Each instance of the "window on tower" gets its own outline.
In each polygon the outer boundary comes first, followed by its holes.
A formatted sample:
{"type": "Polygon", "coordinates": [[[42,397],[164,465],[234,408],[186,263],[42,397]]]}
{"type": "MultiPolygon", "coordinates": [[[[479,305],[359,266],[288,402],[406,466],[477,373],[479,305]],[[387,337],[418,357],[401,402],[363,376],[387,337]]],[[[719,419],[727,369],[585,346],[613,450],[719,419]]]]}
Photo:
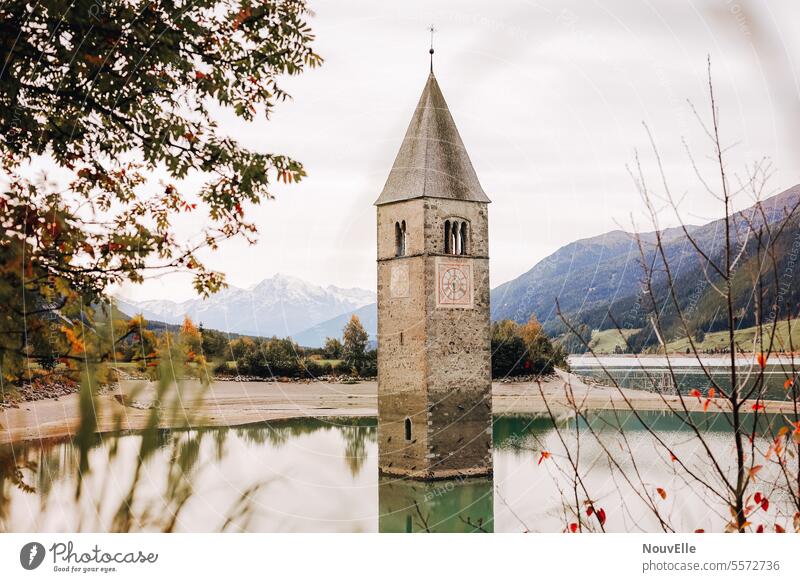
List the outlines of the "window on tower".
{"type": "Polygon", "coordinates": [[[450,220],[446,220],[443,227],[444,233],[444,250],[445,254],[458,255],[468,255],[469,225],[468,221],[450,220]]]}
{"type": "Polygon", "coordinates": [[[395,223],[395,232],[396,252],[396,256],[404,256],[406,253],[406,222],[403,220],[395,223]]]}
{"type": "Polygon", "coordinates": [[[407,441],[411,441],[412,439],[412,424],[410,418],[406,418],[404,424],[405,440],[407,441]]]}

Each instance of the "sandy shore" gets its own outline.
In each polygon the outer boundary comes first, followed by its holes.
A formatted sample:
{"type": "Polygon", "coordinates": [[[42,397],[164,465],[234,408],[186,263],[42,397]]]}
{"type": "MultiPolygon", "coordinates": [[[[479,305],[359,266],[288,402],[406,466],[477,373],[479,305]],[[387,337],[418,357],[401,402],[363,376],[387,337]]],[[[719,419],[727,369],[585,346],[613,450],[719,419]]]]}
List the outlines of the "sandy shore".
{"type": "MultiPolygon", "coordinates": [[[[377,386],[374,381],[351,384],[315,382],[304,383],[251,382],[220,381],[215,383],[204,393],[200,393],[198,385],[189,385],[182,396],[177,415],[163,420],[160,424],[163,428],[182,426],[235,426],[263,421],[303,417],[333,417],[337,416],[368,417],[377,415],[377,386]]],[[[636,390],[623,390],[586,384],[572,374],[561,373],[540,383],[494,383],[493,388],[493,408],[495,414],[533,414],[547,412],[545,401],[556,414],[570,410],[568,393],[584,410],[627,409],[626,398],[636,410],[668,411],[670,406],[683,410],[677,397],[662,399],[659,395],[636,390]]],[[[18,409],[5,409],[0,412],[0,444],[23,441],[65,437],[74,434],[80,419],[78,394],[63,397],[22,403],[18,409]]],[[[153,388],[142,381],[126,381],[118,392],[102,395],[97,398],[95,414],[98,432],[141,429],[147,426],[153,394],[153,388]]],[[[765,412],[790,412],[791,402],[765,402],[765,412]]],[[[696,398],[685,397],[688,410],[703,411],[703,403],[696,398]]],[[[712,403],[707,412],[718,412],[720,407],[712,403]]]]}

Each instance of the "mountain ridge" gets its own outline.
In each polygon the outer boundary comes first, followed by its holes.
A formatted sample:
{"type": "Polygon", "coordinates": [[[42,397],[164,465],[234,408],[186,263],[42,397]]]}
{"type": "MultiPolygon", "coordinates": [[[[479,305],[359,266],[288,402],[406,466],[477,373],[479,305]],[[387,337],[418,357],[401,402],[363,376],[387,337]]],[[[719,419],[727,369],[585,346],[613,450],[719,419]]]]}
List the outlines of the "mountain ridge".
{"type": "Polygon", "coordinates": [[[196,323],[214,329],[248,335],[269,336],[290,336],[331,318],[357,309],[375,301],[375,292],[355,287],[347,288],[330,285],[324,287],[299,278],[279,273],[272,277],[263,280],[247,289],[231,286],[208,298],[195,298],[180,302],[165,300],[132,301],[123,297],[116,297],[120,310],[128,315],[142,314],[146,319],[154,319],[171,324],[181,323],[186,315],[196,323]]]}

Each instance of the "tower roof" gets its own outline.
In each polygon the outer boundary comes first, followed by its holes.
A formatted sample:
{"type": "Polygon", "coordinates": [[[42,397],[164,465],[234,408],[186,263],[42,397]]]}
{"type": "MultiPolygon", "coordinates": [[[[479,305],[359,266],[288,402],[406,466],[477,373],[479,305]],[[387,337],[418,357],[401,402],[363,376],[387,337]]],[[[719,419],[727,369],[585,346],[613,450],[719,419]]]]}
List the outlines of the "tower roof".
{"type": "Polygon", "coordinates": [[[491,202],[482,188],[435,77],[431,71],[383,190],[375,204],[380,205],[423,197],[451,199],[487,203],[491,202]]]}

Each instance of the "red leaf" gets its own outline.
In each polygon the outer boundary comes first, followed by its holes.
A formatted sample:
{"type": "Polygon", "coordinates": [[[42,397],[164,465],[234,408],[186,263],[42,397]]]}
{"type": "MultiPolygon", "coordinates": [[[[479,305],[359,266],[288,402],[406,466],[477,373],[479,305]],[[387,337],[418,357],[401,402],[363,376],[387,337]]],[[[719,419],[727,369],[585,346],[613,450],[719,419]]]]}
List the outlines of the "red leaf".
{"type": "Polygon", "coordinates": [[[591,505],[587,507],[586,512],[587,516],[591,516],[594,512],[594,509],[591,505]]]}
{"type": "Polygon", "coordinates": [[[705,533],[705,530],[701,528],[702,529],[697,529],[693,532],[696,533],[705,533]]]}
{"type": "Polygon", "coordinates": [[[246,7],[241,10],[234,19],[232,27],[234,31],[238,29],[240,25],[252,15],[252,8],[246,7]]]}
{"type": "Polygon", "coordinates": [[[596,510],[596,514],[601,526],[605,524],[606,520],[606,514],[603,508],[599,508],[601,509],[596,510]]]}
{"type": "Polygon", "coordinates": [[[762,510],[767,511],[769,508],[769,501],[767,498],[763,498],[761,502],[761,506],[762,510]]]}
{"type": "Polygon", "coordinates": [[[757,527],[756,532],[757,533],[764,533],[764,528],[763,524],[761,524],[757,527]]]}
{"type": "Polygon", "coordinates": [[[572,533],[573,533],[577,532],[578,526],[578,524],[573,522],[574,523],[570,523],[569,528],[572,533]]]}
{"type": "Polygon", "coordinates": [[[666,499],[667,498],[667,494],[666,492],[663,488],[659,487],[656,490],[659,495],[662,499],[666,499]]]}
{"type": "Polygon", "coordinates": [[[677,457],[672,453],[670,453],[670,460],[673,462],[677,461],[677,457]]]}
{"type": "Polygon", "coordinates": [[[689,395],[695,397],[700,398],[701,396],[701,392],[697,389],[692,389],[689,393],[689,395]]]}
{"type": "Polygon", "coordinates": [[[758,355],[757,353],[757,361],[759,366],[762,370],[766,367],[767,359],[767,355],[763,353],[759,353],[758,355]]]}
{"type": "Polygon", "coordinates": [[[199,71],[195,71],[195,78],[198,80],[205,78],[206,76],[205,74],[199,71]]]}
{"type": "Polygon", "coordinates": [[[541,464],[544,459],[550,458],[551,454],[547,451],[542,451],[539,459],[537,465],[541,464]]]}
{"type": "Polygon", "coordinates": [[[776,533],[785,533],[785,529],[781,526],[779,524],[775,524],[774,528],[776,533]]]}
{"type": "Polygon", "coordinates": [[[753,499],[756,504],[760,504],[762,499],[763,499],[762,495],[760,492],[756,492],[753,499]]]}
{"type": "Polygon", "coordinates": [[[764,410],[765,408],[764,404],[762,403],[756,403],[751,406],[753,411],[764,410]]]}

